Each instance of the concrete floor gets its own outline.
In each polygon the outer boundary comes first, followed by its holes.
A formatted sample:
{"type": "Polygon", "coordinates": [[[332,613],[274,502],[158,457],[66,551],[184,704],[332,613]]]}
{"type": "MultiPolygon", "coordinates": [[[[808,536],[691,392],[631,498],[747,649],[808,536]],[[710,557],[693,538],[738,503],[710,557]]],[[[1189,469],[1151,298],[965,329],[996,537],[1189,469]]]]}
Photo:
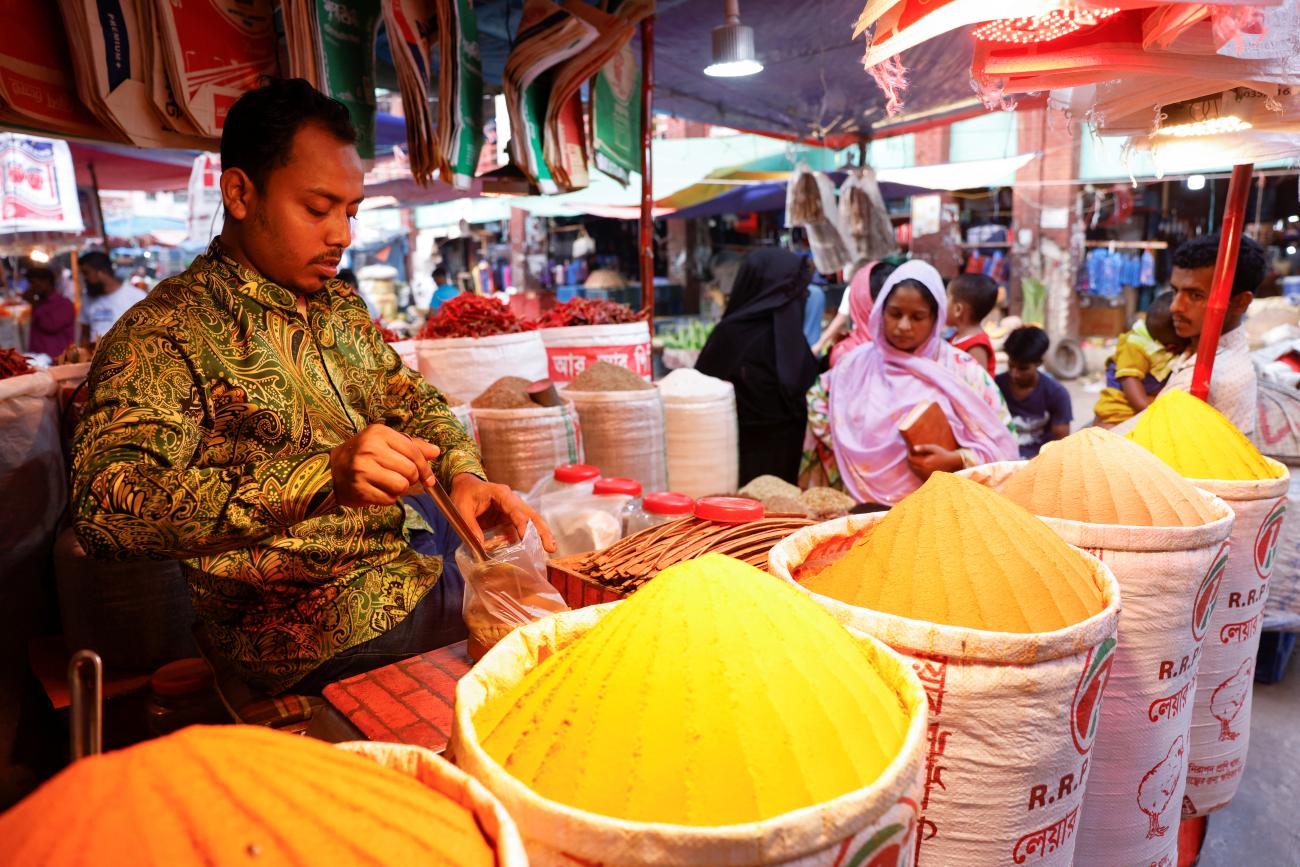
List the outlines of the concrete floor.
{"type": "MultiPolygon", "coordinates": [[[[1300,670],[1300,659],[1294,659],[1280,684],[1256,684],[1254,689],[1250,744],[1245,775],[1233,803],[1211,816],[1199,867],[1300,867],[1300,670]]],[[[1065,383],[1071,394],[1075,418],[1074,431],[1089,425],[1099,390],[1095,381],[1077,380],[1065,383]]]]}

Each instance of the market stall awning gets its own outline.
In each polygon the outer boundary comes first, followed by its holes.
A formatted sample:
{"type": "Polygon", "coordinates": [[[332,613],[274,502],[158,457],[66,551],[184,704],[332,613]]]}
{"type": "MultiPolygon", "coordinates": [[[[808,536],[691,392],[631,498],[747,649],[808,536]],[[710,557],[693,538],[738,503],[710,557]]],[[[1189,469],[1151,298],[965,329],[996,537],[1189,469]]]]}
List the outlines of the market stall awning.
{"type": "Polygon", "coordinates": [[[942,164],[879,170],[876,175],[883,189],[886,183],[900,184],[936,190],[958,190],[1010,186],[1014,183],[1016,172],[1036,157],[1037,153],[1028,153],[1003,158],[946,163],[942,164]]]}
{"type": "MultiPolygon", "coordinates": [[[[714,217],[725,214],[780,210],[785,209],[788,180],[783,180],[733,187],[722,195],[695,205],[677,210],[670,215],[673,219],[714,217]]],[[[880,186],[883,197],[888,199],[933,192],[930,188],[881,181],[880,186]]],[[[837,184],[843,180],[843,172],[835,172],[830,175],[837,184]]]]}
{"type": "Polygon", "coordinates": [[[92,168],[100,190],[135,190],[151,192],[187,189],[195,157],[200,151],[137,148],[131,146],[70,141],[69,145],[76,168],[78,186],[92,186],[92,168]]]}

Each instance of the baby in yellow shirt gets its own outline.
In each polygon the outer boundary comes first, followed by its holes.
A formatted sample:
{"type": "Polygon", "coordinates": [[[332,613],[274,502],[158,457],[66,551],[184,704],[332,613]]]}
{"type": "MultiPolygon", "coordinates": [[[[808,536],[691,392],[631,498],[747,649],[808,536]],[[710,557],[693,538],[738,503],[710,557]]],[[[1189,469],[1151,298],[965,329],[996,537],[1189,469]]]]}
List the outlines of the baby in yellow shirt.
{"type": "Polygon", "coordinates": [[[1119,337],[1115,354],[1107,360],[1106,384],[1094,408],[1096,418],[1094,424],[1107,428],[1120,424],[1145,409],[1162,388],[1170,374],[1171,362],[1187,348],[1187,342],[1178,336],[1174,328],[1170,308],[1174,293],[1166,291],[1151,301],[1145,321],[1138,321],[1132,329],[1119,337]]]}

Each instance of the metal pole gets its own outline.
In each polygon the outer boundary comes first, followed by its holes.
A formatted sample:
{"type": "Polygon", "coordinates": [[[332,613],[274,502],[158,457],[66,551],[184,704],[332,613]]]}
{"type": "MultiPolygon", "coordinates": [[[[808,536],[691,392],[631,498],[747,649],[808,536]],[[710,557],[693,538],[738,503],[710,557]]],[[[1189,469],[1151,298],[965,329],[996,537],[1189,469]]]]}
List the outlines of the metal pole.
{"type": "Polygon", "coordinates": [[[1245,218],[1245,211],[1254,164],[1238,164],[1232,170],[1222,224],[1220,244],[1214,271],[1211,292],[1197,350],[1191,393],[1203,400],[1208,400],[1211,376],[1223,324],[1228,308],[1245,218]]]}
{"type": "Polygon", "coordinates": [[[642,309],[646,311],[651,333],[654,329],[654,306],[655,302],[654,279],[652,145],[652,110],[654,63],[654,16],[649,16],[640,23],[642,50],[641,113],[641,202],[639,229],[639,251],[642,294],[642,309]]]}
{"type": "Polygon", "coordinates": [[[95,167],[92,161],[88,166],[92,182],[95,209],[105,253],[108,254],[109,242],[106,226],[103,213],[100,195],[100,190],[95,167]]]}

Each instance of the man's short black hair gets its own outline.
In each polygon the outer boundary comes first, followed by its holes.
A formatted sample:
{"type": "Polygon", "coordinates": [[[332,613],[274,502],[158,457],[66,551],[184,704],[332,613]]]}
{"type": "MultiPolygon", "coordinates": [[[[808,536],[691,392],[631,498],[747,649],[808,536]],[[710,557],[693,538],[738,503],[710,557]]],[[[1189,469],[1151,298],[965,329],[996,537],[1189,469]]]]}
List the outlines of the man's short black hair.
{"type": "MultiPolygon", "coordinates": [[[[1268,270],[1267,258],[1263,249],[1254,239],[1244,236],[1241,240],[1231,294],[1233,296],[1256,291],[1266,278],[1268,270]]],[[[1220,234],[1198,236],[1182,243],[1173,254],[1172,265],[1177,268],[1191,270],[1215,267],[1220,240],[1220,234]]]]}
{"type": "Polygon", "coordinates": [[[1036,326],[1022,326],[1012,331],[1007,337],[1004,344],[1004,349],[1010,361],[1021,363],[1041,363],[1050,345],[1050,340],[1047,334],[1043,329],[1036,326]]]}
{"type": "Polygon", "coordinates": [[[981,273],[964,273],[950,281],[949,290],[954,300],[962,302],[971,308],[974,322],[978,323],[988,316],[996,304],[998,295],[998,284],[990,277],[981,273]]]}
{"type": "Polygon", "coordinates": [[[29,284],[34,280],[47,280],[52,286],[55,282],[55,274],[49,267],[43,266],[33,266],[25,269],[25,276],[29,284]]]}
{"type": "Polygon", "coordinates": [[[114,263],[106,253],[99,251],[92,251],[83,253],[78,256],[78,265],[82,267],[102,271],[111,274],[116,275],[116,269],[114,263]]]}
{"type": "Polygon", "coordinates": [[[294,136],[305,124],[314,123],[320,125],[342,142],[356,143],[357,135],[346,107],[340,102],[321,93],[303,78],[273,79],[263,87],[246,92],[236,101],[227,114],[221,137],[221,165],[223,170],[242,169],[257,188],[261,188],[272,170],[284,166],[289,160],[294,136]]]}
{"type": "Polygon", "coordinates": [[[446,282],[448,278],[448,274],[445,268],[438,266],[433,269],[432,274],[432,279],[436,282],[434,283],[442,284],[446,282]]]}

